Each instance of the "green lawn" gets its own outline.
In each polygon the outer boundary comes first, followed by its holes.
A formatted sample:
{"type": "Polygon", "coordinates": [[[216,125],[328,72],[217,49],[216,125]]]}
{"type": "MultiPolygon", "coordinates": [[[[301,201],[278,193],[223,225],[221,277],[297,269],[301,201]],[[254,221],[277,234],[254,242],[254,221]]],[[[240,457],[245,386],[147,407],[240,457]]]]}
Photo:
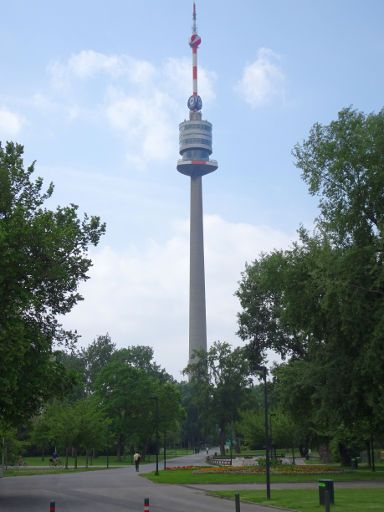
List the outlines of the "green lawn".
{"type": "MultiPolygon", "coordinates": [[[[318,489],[314,490],[272,490],[271,496],[271,500],[266,500],[265,495],[265,491],[240,491],[240,500],[245,501],[254,502],[259,504],[270,505],[282,508],[286,508],[300,512],[324,512],[324,505],[319,506],[319,500],[318,489]]],[[[330,507],[332,512],[369,512],[378,511],[382,512],[384,509],[384,488],[360,489],[339,489],[335,488],[335,505],[330,507]]],[[[212,495],[234,499],[235,491],[221,491],[219,492],[211,492],[212,495]]]]}
{"type": "MultiPolygon", "coordinates": [[[[225,484],[250,483],[265,483],[265,474],[249,474],[213,473],[211,474],[195,473],[193,469],[182,469],[178,470],[160,470],[158,477],[153,472],[142,474],[155,483],[176,484],[214,484],[218,483],[225,484]]],[[[360,481],[373,480],[384,481],[384,472],[374,472],[363,470],[342,473],[312,474],[297,474],[271,475],[271,481],[277,483],[283,483],[316,482],[320,479],[326,478],[336,481],[360,481]]]]}
{"type": "MultiPolygon", "coordinates": [[[[48,455],[43,458],[41,456],[33,457],[24,457],[23,459],[26,466],[49,466],[49,462],[50,456],[48,455]]],[[[131,455],[126,455],[119,461],[115,455],[111,455],[109,458],[109,465],[114,466],[130,465],[133,464],[132,457],[131,455]]],[[[107,463],[107,459],[106,455],[99,455],[92,460],[89,456],[88,462],[89,466],[101,466],[106,467],[107,463]]],[[[167,458],[173,458],[191,454],[192,450],[180,449],[172,449],[167,452],[167,458]]],[[[86,466],[86,457],[83,455],[78,455],[78,466],[86,466]]],[[[146,455],[142,462],[154,462],[156,457],[152,454],[146,455]]],[[[73,457],[69,457],[68,461],[69,467],[73,467],[75,463],[75,459],[73,457]]],[[[59,458],[62,465],[65,465],[65,455],[60,453],[59,454],[59,458]]],[[[159,461],[163,461],[163,454],[162,451],[159,455],[159,461]]]]}
{"type": "MultiPolygon", "coordinates": [[[[31,466],[49,466],[50,464],[49,459],[51,458],[48,456],[43,457],[24,457],[23,459],[26,467],[31,466]]],[[[93,461],[89,456],[88,461],[89,466],[101,466],[106,467],[107,463],[107,456],[101,455],[93,458],[93,461]]],[[[117,456],[109,456],[109,465],[128,465],[133,463],[131,457],[123,457],[121,461],[117,461],[117,456]]],[[[86,457],[82,455],[78,457],[78,466],[86,466],[86,457]]],[[[69,457],[68,460],[69,467],[73,467],[75,463],[75,457],[69,457]]],[[[65,464],[65,455],[59,454],[59,460],[62,466],[65,464]]]]}
{"type": "Polygon", "coordinates": [[[4,477],[23,476],[41,475],[50,474],[73,473],[89,471],[95,471],[100,470],[106,468],[101,467],[72,469],[56,468],[52,469],[44,468],[38,469],[34,468],[29,469],[25,467],[21,467],[20,469],[7,469],[3,475],[4,477]]]}

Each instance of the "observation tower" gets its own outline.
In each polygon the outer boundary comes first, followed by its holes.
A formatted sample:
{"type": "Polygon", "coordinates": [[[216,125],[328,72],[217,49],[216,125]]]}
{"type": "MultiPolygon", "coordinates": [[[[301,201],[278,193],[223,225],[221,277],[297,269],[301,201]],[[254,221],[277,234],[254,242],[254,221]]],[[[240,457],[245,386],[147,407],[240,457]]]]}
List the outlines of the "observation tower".
{"type": "Polygon", "coordinates": [[[218,169],[217,161],[209,159],[212,152],[212,123],[202,119],[202,101],[198,93],[198,80],[197,51],[202,39],[197,33],[196,18],[196,6],[193,2],[193,17],[192,34],[189,41],[192,52],[192,94],[189,98],[187,104],[189,111],[189,119],[179,124],[179,151],[181,158],[177,163],[177,171],[191,178],[190,219],[190,281],[189,304],[189,363],[191,361],[194,351],[198,349],[207,350],[205,283],[204,252],[203,225],[202,177],[218,169]]]}

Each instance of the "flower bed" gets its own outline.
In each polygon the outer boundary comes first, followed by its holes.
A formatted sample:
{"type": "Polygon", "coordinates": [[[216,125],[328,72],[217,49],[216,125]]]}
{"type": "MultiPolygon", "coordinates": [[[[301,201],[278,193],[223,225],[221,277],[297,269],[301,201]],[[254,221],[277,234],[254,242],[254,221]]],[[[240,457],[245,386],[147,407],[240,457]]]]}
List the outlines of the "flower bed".
{"type": "Polygon", "coordinates": [[[194,470],[199,469],[206,468],[206,466],[201,466],[189,465],[187,466],[176,466],[166,467],[166,470],[172,471],[173,470],[194,470]]]}
{"type": "MultiPolygon", "coordinates": [[[[284,464],[271,467],[271,473],[276,474],[312,474],[335,473],[342,473],[343,469],[334,466],[326,465],[293,465],[284,464]]],[[[265,466],[222,466],[218,467],[202,467],[193,471],[196,474],[215,474],[220,473],[243,474],[260,474],[265,473],[265,466]]]]}

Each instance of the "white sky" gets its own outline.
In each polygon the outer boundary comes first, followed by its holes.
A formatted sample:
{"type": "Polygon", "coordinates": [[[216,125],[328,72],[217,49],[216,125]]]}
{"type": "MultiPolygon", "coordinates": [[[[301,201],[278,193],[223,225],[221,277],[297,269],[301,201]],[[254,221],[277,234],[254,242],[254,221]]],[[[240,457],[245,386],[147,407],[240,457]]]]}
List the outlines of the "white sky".
{"type": "MultiPolygon", "coordinates": [[[[36,172],[56,185],[53,204],[77,203],[82,211],[100,215],[107,224],[107,234],[92,252],[93,266],[90,280],[81,287],[85,300],[65,319],[65,325],[82,333],[82,346],[108,331],[118,347],[139,344],[153,346],[156,360],[178,379],[188,357],[188,281],[189,179],[175,171],[178,157],[178,125],[187,115],[186,101],[191,92],[191,54],[187,43],[191,28],[192,0],[128,0],[51,2],[47,0],[0,0],[0,140],[15,140],[25,145],[26,164],[37,159],[36,172]]],[[[329,123],[341,108],[351,105],[368,113],[382,108],[384,45],[382,26],[384,3],[380,0],[290,0],[239,0],[197,0],[198,28],[203,41],[199,51],[199,91],[203,99],[203,117],[213,123],[214,151],[212,157],[219,161],[219,170],[203,179],[204,196],[208,341],[221,340],[237,345],[243,343],[236,338],[238,303],[233,295],[246,261],[251,262],[262,251],[288,247],[301,223],[310,228],[316,213],[316,201],[310,197],[292,161],[291,150],[295,143],[304,140],[314,122],[329,123]]]]}

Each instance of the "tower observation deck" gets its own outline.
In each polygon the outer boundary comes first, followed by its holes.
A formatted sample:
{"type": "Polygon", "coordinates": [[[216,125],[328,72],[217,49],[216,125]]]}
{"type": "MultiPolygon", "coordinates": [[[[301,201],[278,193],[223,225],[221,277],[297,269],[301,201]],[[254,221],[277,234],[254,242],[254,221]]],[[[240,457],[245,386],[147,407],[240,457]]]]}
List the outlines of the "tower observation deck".
{"type": "Polygon", "coordinates": [[[202,101],[197,88],[197,50],[201,42],[201,37],[197,34],[196,19],[196,7],[193,3],[193,20],[192,33],[189,43],[192,49],[192,75],[193,91],[188,100],[189,119],[179,124],[179,152],[181,156],[177,163],[177,171],[191,178],[190,246],[190,284],[189,307],[189,362],[191,362],[195,350],[207,350],[205,283],[204,254],[203,225],[202,177],[218,169],[217,161],[209,159],[212,152],[212,123],[202,119],[202,101]]]}

